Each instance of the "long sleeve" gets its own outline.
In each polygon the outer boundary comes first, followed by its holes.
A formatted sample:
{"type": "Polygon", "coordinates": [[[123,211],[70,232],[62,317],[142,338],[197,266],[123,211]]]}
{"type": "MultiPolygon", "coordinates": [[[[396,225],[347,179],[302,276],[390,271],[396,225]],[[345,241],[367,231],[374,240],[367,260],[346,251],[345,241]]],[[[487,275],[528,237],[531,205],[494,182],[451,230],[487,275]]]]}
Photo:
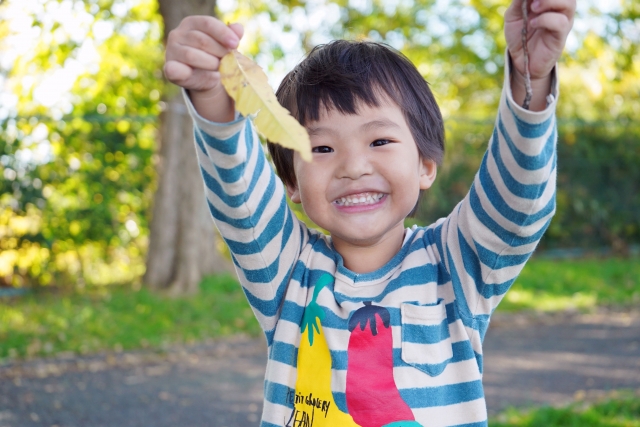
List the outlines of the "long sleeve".
{"type": "Polygon", "coordinates": [[[447,217],[426,228],[418,227],[406,232],[403,246],[387,264],[375,271],[359,275],[347,269],[328,237],[306,228],[288,208],[283,186],[269,165],[250,119],[240,117],[228,124],[214,124],[199,117],[187,101],[195,126],[195,141],[209,209],[232,254],[242,286],[258,320],[266,334],[269,351],[265,382],[262,427],[288,426],[315,411],[317,425],[328,425],[326,420],[317,417],[316,402],[323,400],[333,413],[355,414],[358,410],[347,403],[352,399],[375,402],[382,396],[380,387],[367,388],[361,393],[348,390],[349,376],[368,368],[373,380],[381,367],[387,370],[382,383],[410,408],[414,420],[424,425],[487,425],[487,414],[482,385],[482,341],[492,312],[530,256],[551,219],[555,208],[556,143],[555,98],[544,112],[523,111],[511,98],[508,71],[496,123],[487,151],[468,194],[447,217]],[[384,314],[376,332],[359,335],[365,328],[349,328],[355,314],[369,306],[384,314]],[[365,345],[378,357],[368,360],[365,352],[354,358],[354,348],[365,345]],[[308,313],[312,321],[304,323],[308,313]]]}
{"type": "Polygon", "coordinates": [[[448,217],[434,225],[430,234],[451,280],[457,308],[461,317],[483,337],[487,325],[486,321],[515,279],[532,253],[551,220],[555,210],[556,150],[557,132],[554,112],[556,107],[557,78],[554,78],[551,101],[546,110],[539,112],[525,111],[513,101],[510,90],[510,78],[507,70],[498,115],[488,148],[469,192],[448,217]]]}
{"type": "Polygon", "coordinates": [[[188,107],[195,124],[195,145],[205,186],[205,193],[209,209],[217,227],[230,249],[240,282],[270,345],[283,302],[289,277],[299,255],[306,228],[300,223],[288,207],[282,183],[269,165],[258,137],[249,119],[239,116],[231,123],[219,124],[208,121],[198,115],[189,99],[185,96],[188,107]]]}

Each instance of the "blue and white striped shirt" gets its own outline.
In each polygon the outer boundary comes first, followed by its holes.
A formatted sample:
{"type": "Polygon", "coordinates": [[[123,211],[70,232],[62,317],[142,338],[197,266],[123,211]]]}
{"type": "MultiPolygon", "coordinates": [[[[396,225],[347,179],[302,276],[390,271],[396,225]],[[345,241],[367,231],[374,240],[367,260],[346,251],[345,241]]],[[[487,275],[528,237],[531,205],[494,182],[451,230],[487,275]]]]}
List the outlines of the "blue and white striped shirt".
{"type": "MultiPolygon", "coordinates": [[[[408,228],[401,249],[383,268],[360,275],[345,268],[341,255],[333,249],[331,238],[306,227],[289,209],[282,183],[269,165],[251,121],[242,117],[228,124],[216,124],[201,118],[187,101],[195,125],[196,148],[205,185],[205,193],[212,216],[231,251],[241,285],[268,341],[268,361],[264,386],[263,427],[309,425],[320,426],[331,410],[356,421],[373,417],[376,409],[357,408],[347,402],[377,398],[374,385],[369,396],[359,395],[357,380],[348,381],[348,371],[361,355],[350,341],[349,319],[367,302],[388,313],[390,374],[401,399],[410,409],[415,423],[385,423],[389,425],[456,426],[487,426],[487,413],[482,384],[482,343],[491,314],[523,267],[549,223],[555,208],[556,145],[555,98],[544,112],[525,111],[511,99],[508,71],[496,123],[488,148],[469,192],[449,216],[429,226],[408,228]],[[303,369],[298,351],[322,351],[320,344],[310,347],[312,325],[302,334],[305,309],[311,304],[321,313],[315,339],[325,340],[330,393],[318,404],[301,389],[303,369]],[[314,295],[316,284],[322,279],[323,287],[314,295]],[[302,414],[303,405],[311,408],[309,414],[302,414]]],[[[376,381],[375,369],[385,378],[384,367],[373,367],[373,376],[366,381],[376,381]]],[[[378,402],[379,406],[393,408],[396,402],[378,402]]],[[[371,349],[371,363],[375,365],[376,349],[371,349]]],[[[312,395],[320,400],[321,391],[312,395]]]]}

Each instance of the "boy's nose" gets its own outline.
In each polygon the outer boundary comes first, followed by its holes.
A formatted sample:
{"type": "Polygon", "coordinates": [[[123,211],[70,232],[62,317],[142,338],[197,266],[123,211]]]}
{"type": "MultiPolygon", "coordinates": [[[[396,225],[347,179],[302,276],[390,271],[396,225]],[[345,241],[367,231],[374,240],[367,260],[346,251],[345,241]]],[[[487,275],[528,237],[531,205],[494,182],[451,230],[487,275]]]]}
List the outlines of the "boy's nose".
{"type": "Polygon", "coordinates": [[[338,178],[345,178],[353,180],[357,179],[365,175],[369,175],[373,173],[373,166],[366,154],[361,153],[349,152],[341,156],[340,164],[336,171],[338,178]]]}

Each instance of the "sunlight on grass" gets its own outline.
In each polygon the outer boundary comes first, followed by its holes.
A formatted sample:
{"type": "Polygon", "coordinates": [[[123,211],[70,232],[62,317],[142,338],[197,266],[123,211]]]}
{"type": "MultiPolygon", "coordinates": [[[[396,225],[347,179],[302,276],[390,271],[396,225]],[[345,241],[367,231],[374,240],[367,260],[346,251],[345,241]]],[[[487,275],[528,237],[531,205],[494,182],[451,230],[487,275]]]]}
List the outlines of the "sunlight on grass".
{"type": "Polygon", "coordinates": [[[631,392],[615,392],[615,396],[601,402],[590,405],[576,403],[563,408],[555,408],[545,407],[528,410],[509,409],[490,420],[489,427],[640,427],[640,396],[631,392]]]}
{"type": "MultiPolygon", "coordinates": [[[[119,351],[144,347],[159,348],[176,343],[193,343],[240,332],[259,335],[260,329],[239,284],[233,276],[211,276],[201,283],[199,294],[193,297],[172,299],[143,289],[136,290],[128,286],[87,287],[84,291],[72,293],[45,289],[30,295],[0,300],[0,359],[32,357],[67,352],[82,354],[100,351],[119,351]]],[[[635,306],[640,305],[640,259],[620,259],[555,261],[535,259],[531,260],[499,306],[498,311],[534,310],[548,312],[567,310],[590,310],[602,305],[635,306]]]]}
{"type": "Polygon", "coordinates": [[[547,292],[535,292],[530,290],[520,289],[511,289],[505,297],[505,300],[513,306],[523,309],[528,309],[542,311],[583,310],[594,308],[597,302],[597,296],[593,293],[586,293],[578,292],[570,296],[566,296],[551,294],[547,292]]]}
{"type": "Polygon", "coordinates": [[[499,306],[498,311],[536,310],[548,312],[553,311],[574,310],[587,311],[601,305],[631,306],[640,304],[640,259],[636,258],[625,259],[612,258],[608,259],[560,260],[535,259],[530,260],[499,306]]]}
{"type": "Polygon", "coordinates": [[[258,335],[260,330],[243,293],[235,278],[228,276],[207,277],[203,282],[198,296],[174,299],[154,294],[145,289],[133,290],[129,287],[103,287],[80,294],[68,294],[42,293],[0,302],[0,358],[30,357],[65,352],[82,354],[106,350],[118,351],[143,347],[161,347],[175,343],[193,343],[241,332],[258,335]]]}

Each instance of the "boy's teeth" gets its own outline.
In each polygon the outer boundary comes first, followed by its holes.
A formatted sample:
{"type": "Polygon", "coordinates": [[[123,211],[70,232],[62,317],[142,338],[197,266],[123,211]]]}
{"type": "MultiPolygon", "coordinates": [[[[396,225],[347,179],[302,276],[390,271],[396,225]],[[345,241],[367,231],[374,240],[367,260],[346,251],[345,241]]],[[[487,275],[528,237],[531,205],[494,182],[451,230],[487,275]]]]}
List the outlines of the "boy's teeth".
{"type": "Polygon", "coordinates": [[[335,201],[337,205],[344,206],[364,205],[377,203],[384,195],[381,193],[367,193],[363,194],[343,197],[335,201]]]}

